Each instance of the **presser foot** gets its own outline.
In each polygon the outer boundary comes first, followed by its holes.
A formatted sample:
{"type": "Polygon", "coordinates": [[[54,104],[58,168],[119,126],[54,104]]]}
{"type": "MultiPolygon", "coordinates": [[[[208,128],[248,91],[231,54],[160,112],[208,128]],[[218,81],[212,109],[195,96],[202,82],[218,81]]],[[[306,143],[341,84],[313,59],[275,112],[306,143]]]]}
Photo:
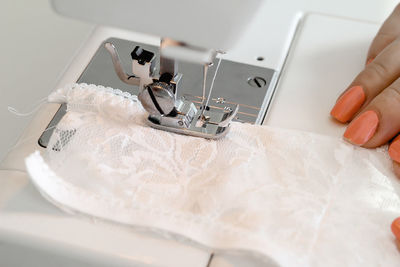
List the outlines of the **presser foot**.
{"type": "MultiPolygon", "coordinates": [[[[139,85],[139,90],[138,99],[141,103],[143,107],[149,114],[147,122],[152,127],[158,129],[186,135],[190,135],[210,139],[217,139],[225,136],[228,131],[230,122],[235,118],[238,112],[238,104],[234,109],[226,110],[210,110],[208,104],[212,90],[212,85],[209,91],[209,95],[206,102],[205,94],[207,70],[210,64],[208,63],[204,65],[203,80],[203,94],[201,106],[202,107],[199,111],[193,102],[187,100],[183,97],[176,99],[177,89],[178,84],[181,80],[182,74],[176,72],[176,68],[171,66],[175,66],[175,59],[164,58],[160,57],[160,71],[159,76],[154,76],[154,61],[155,57],[153,53],[136,46],[131,53],[133,75],[131,76],[124,72],[117,51],[112,43],[106,42],[105,47],[111,56],[114,67],[117,74],[122,82],[132,85],[139,85]]],[[[216,71],[213,80],[215,80],[216,71]]]]}
{"type": "Polygon", "coordinates": [[[187,135],[209,139],[218,139],[223,137],[229,132],[229,124],[238,112],[239,106],[229,112],[225,112],[210,110],[206,110],[203,112],[195,107],[192,102],[184,100],[177,100],[180,102],[178,106],[176,114],[169,116],[156,115],[152,114],[148,116],[147,121],[148,125],[156,129],[167,131],[180,134],[187,135]]]}

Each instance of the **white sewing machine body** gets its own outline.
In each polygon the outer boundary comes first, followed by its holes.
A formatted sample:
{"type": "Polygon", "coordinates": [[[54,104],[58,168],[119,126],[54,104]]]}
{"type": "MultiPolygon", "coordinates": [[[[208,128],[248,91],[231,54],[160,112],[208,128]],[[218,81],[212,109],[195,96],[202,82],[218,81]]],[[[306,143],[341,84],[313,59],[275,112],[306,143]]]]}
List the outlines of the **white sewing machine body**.
{"type": "MultiPolygon", "coordinates": [[[[293,3],[286,1],[266,1],[261,4],[253,19],[235,45],[224,57],[226,66],[240,64],[245,73],[235,73],[238,82],[244,90],[261,90],[262,99],[253,113],[251,108],[244,108],[242,115],[245,121],[274,126],[306,130],[339,137],[343,129],[328,118],[330,106],[338,94],[362,67],[367,45],[380,25],[324,15],[306,14],[310,11],[324,12],[329,8],[307,1],[297,1],[293,3]],[[260,77],[267,81],[263,86],[252,86],[248,79],[260,77]]],[[[20,139],[32,136],[38,137],[12,149],[0,165],[0,265],[15,266],[53,266],[57,264],[80,266],[242,266],[259,266],[256,260],[215,252],[196,244],[173,241],[139,229],[134,229],[106,222],[97,222],[83,217],[67,215],[45,201],[29,183],[24,164],[24,158],[35,150],[43,150],[38,141],[61,106],[55,104],[46,104],[39,111],[20,139]]],[[[109,39],[121,47],[135,43],[153,48],[159,46],[159,38],[152,36],[104,26],[98,26],[76,56],[60,80],[57,87],[78,81],[90,83],[106,83],[100,71],[97,75],[89,69],[96,59],[103,60],[102,44],[109,39]]],[[[124,89],[128,87],[116,78],[111,83],[103,85],[124,89]]],[[[227,104],[215,98],[215,105],[223,107],[227,104]]],[[[203,42],[204,47],[212,47],[215,43],[203,42]]],[[[338,10],[348,8],[344,0],[338,10]]],[[[383,4],[377,1],[372,8],[383,4]]],[[[355,18],[363,17],[354,13],[355,18]]],[[[342,15],[339,11],[332,15],[342,15]]]]}

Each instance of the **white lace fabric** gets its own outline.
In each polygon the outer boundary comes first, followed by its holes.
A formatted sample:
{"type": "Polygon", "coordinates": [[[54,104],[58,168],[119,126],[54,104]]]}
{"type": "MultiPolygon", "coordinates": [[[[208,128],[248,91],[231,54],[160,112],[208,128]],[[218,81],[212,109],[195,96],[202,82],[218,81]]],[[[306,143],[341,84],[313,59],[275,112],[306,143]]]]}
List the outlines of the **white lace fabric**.
{"type": "Polygon", "coordinates": [[[252,250],[271,258],[282,266],[399,266],[400,256],[390,231],[391,220],[400,215],[399,182],[391,172],[391,163],[384,150],[368,150],[352,146],[338,139],[304,132],[238,123],[232,123],[232,128],[225,138],[215,141],[175,134],[150,128],[145,123],[145,113],[135,97],[121,91],[94,85],[76,84],[56,91],[49,96],[49,102],[67,102],[68,111],[56,128],[45,154],[35,152],[26,159],[26,165],[32,181],[44,196],[61,208],[121,223],[159,229],[181,235],[215,248],[252,250]]]}

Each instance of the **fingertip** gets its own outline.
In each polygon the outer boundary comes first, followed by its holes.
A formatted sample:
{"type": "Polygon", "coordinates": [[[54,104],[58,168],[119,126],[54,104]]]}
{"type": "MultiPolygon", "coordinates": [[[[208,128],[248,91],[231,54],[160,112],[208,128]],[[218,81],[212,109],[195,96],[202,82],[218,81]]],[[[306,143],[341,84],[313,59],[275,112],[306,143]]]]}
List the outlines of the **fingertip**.
{"type": "Polygon", "coordinates": [[[362,86],[357,85],[352,87],[346,91],[343,95],[341,95],[332,109],[330,115],[338,121],[342,123],[345,123],[350,120],[354,115],[361,107],[365,101],[366,98],[364,90],[362,86]]]}
{"type": "Polygon", "coordinates": [[[392,232],[399,241],[400,239],[400,217],[397,218],[392,222],[391,227],[392,232]]]}
{"type": "Polygon", "coordinates": [[[379,118],[376,112],[372,110],[368,110],[361,114],[350,123],[343,135],[344,139],[351,143],[355,145],[362,146],[366,144],[374,135],[376,131],[379,124],[379,118]]]}
{"type": "Polygon", "coordinates": [[[346,117],[341,115],[335,108],[335,107],[331,110],[330,115],[336,122],[339,122],[343,124],[347,122],[350,119],[346,117]]]}
{"type": "Polygon", "coordinates": [[[398,167],[400,171],[400,135],[398,135],[391,143],[388,150],[389,155],[394,162],[398,167]]]}
{"type": "Polygon", "coordinates": [[[396,176],[400,179],[400,163],[396,162],[397,161],[393,161],[393,169],[396,176]]]}

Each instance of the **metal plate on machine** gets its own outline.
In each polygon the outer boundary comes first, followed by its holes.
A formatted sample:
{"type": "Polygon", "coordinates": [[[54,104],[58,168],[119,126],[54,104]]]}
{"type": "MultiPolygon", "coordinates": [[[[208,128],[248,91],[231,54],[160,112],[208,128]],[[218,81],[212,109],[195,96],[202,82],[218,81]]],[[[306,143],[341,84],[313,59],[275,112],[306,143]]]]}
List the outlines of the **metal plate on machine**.
{"type": "MultiPolygon", "coordinates": [[[[276,84],[276,70],[239,63],[223,59],[217,74],[209,106],[215,109],[228,110],[232,108],[238,103],[240,106],[238,114],[235,120],[250,123],[261,124],[264,118],[276,84]]],[[[138,45],[158,55],[158,47],[115,38],[109,38],[102,44],[97,51],[77,81],[77,83],[83,83],[107,86],[134,94],[138,94],[138,87],[125,84],[119,79],[114,70],[110,55],[104,47],[105,42],[109,42],[113,43],[119,52],[124,69],[131,70],[132,66],[130,54],[134,47],[138,45]]],[[[184,62],[179,62],[177,71],[183,74],[181,85],[178,92],[178,96],[183,96],[188,100],[192,101],[199,107],[201,103],[203,68],[201,65],[184,62]]],[[[39,144],[46,148],[54,128],[66,112],[66,106],[64,103],[57,112],[47,127],[39,139],[39,144]]],[[[216,59],[213,66],[209,69],[207,79],[209,88],[218,60],[216,59]]],[[[158,66],[159,56],[155,65],[158,66]]]]}

